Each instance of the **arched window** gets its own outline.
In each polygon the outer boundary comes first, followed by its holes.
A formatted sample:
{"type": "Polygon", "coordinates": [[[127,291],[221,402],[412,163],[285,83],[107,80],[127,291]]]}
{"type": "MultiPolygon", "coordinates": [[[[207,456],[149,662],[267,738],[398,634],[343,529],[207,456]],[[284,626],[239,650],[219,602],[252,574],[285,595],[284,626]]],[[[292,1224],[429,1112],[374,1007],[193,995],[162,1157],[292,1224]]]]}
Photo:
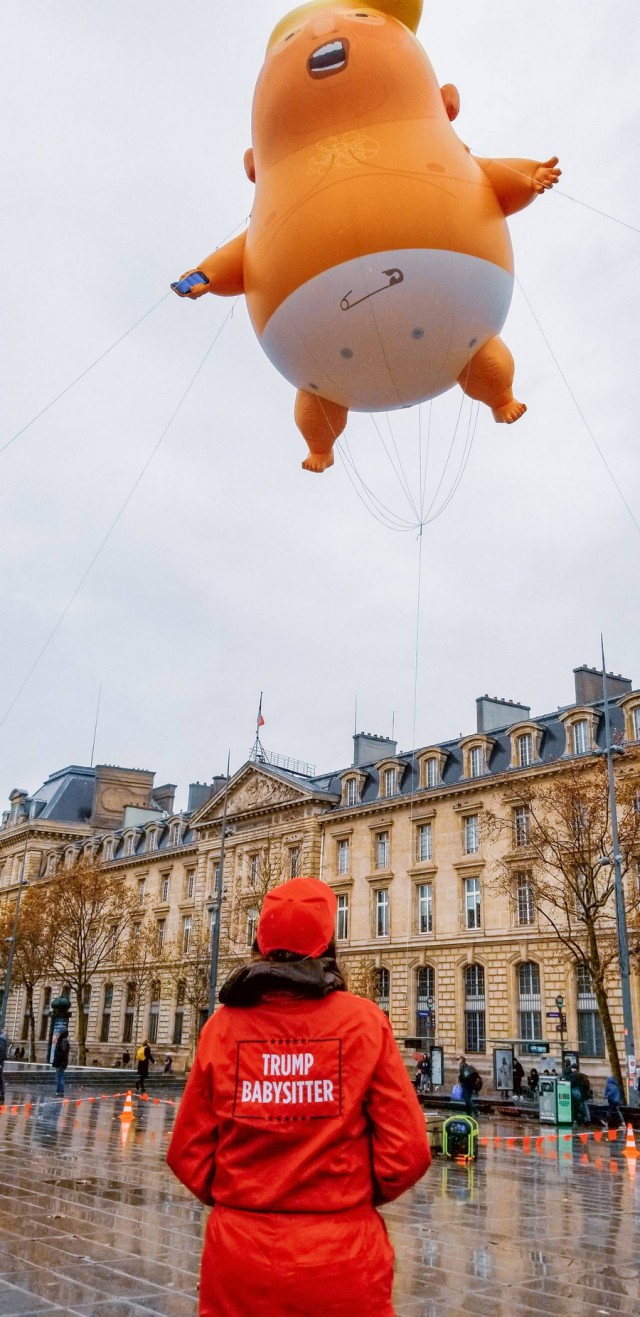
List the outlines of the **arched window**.
{"type": "Polygon", "coordinates": [[[158,1034],[158,1022],[161,993],[161,985],[159,980],[154,980],[151,985],[149,1018],[148,1027],[148,1037],[149,1043],[156,1043],[158,1034]]]}
{"type": "Polygon", "coordinates": [[[540,981],[540,968],[535,962],[524,962],[518,966],[519,1022],[519,1039],[532,1041],[542,1039],[542,1023],[540,981]]]}
{"type": "Polygon", "coordinates": [[[587,964],[579,963],[576,970],[577,992],[577,1017],[580,1054],[585,1057],[605,1057],[605,1046],[603,1029],[593,988],[591,972],[587,964]]]}
{"type": "Polygon", "coordinates": [[[375,969],[374,984],[375,1000],[382,1011],[388,1016],[390,1008],[390,971],[383,967],[375,969]]]}
{"type": "Polygon", "coordinates": [[[467,965],[465,972],[465,1050],[472,1053],[484,1053],[486,1049],[486,1012],[485,979],[484,967],[477,964],[467,965]]]}
{"type": "Polygon", "coordinates": [[[416,1035],[433,1041],[434,1035],[435,972],[432,966],[422,966],[416,970],[416,1035]]]}

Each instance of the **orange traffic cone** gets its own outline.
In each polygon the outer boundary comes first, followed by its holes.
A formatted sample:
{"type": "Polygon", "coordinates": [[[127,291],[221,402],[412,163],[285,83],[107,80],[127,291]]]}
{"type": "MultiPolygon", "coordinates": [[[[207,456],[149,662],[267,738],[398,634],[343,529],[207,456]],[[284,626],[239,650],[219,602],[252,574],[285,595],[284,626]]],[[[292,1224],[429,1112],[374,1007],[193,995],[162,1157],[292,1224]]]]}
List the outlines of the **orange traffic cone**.
{"type": "Polygon", "coordinates": [[[129,1121],[133,1121],[135,1118],[132,1106],[132,1092],[128,1091],[126,1095],[123,1110],[119,1117],[120,1120],[124,1122],[129,1121]]]}
{"type": "Polygon", "coordinates": [[[627,1124],[627,1134],[625,1147],[623,1155],[628,1158],[637,1158],[639,1155],[636,1145],[633,1128],[631,1124],[627,1124]]]}

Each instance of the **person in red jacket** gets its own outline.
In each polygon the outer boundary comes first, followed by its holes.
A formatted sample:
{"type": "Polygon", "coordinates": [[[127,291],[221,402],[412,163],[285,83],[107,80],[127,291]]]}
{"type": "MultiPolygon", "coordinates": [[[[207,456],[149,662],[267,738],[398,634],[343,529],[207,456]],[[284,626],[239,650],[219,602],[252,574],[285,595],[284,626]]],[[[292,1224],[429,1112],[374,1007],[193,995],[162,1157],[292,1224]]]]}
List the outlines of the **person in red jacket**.
{"type": "Polygon", "coordinates": [[[373,1002],[349,994],[335,959],[334,934],[336,899],[332,891],[317,879],[295,878],[266,894],[257,932],[257,950],[251,963],[233,972],[219,993],[222,1005],[204,1026],[166,1158],[173,1172],[201,1202],[211,1207],[202,1259],[199,1310],[202,1317],[392,1317],[393,1250],[376,1206],[396,1199],[427,1172],[431,1159],[424,1118],[386,1017],[373,1002]]]}

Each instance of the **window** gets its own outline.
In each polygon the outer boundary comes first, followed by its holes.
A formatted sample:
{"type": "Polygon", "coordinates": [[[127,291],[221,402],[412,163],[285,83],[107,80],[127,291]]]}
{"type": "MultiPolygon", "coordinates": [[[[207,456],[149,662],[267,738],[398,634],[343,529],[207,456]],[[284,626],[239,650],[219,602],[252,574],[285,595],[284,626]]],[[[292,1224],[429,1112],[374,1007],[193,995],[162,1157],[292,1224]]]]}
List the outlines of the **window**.
{"type": "Polygon", "coordinates": [[[105,1043],[109,1041],[109,1036],[113,996],[113,984],[107,983],[104,989],[103,1010],[102,1015],[100,1037],[100,1042],[105,1043]]]}
{"type": "Polygon", "coordinates": [[[129,857],[133,856],[134,852],[134,834],[128,834],[125,840],[124,856],[129,857]]]}
{"type": "Polygon", "coordinates": [[[173,847],[180,845],[182,837],[182,822],[179,820],[171,824],[169,844],[173,847]]]}
{"type": "Polygon", "coordinates": [[[541,1006],[540,973],[539,966],[533,962],[523,962],[518,969],[519,1017],[520,1039],[533,1041],[542,1039],[542,1017],[541,1006]]]}
{"type": "Polygon", "coordinates": [[[166,931],[166,919],[162,918],[157,921],[156,930],[156,953],[160,954],[164,947],[166,931]]]}
{"type": "Polygon", "coordinates": [[[106,837],[103,843],[103,857],[106,863],[113,859],[114,843],[114,837],[106,837]]]}
{"type": "Polygon", "coordinates": [[[426,823],[418,826],[417,831],[417,858],[418,862],[424,862],[432,860],[432,827],[431,823],[426,823]]]}
{"type": "Polygon", "coordinates": [[[425,777],[426,788],[435,788],[439,782],[439,776],[438,763],[436,757],[431,757],[426,760],[425,777]]]}
{"type": "Polygon", "coordinates": [[[633,735],[635,740],[640,740],[640,706],[633,709],[632,719],[633,735]]]}
{"type": "Polygon", "coordinates": [[[126,989],[126,996],[124,1020],[122,1041],[125,1043],[131,1043],[133,1039],[133,1031],[136,1002],[136,983],[128,983],[126,989]]]}
{"type": "Polygon", "coordinates": [[[152,852],[157,850],[157,830],[154,828],[148,831],[146,839],[146,849],[152,852]]]}
{"type": "Polygon", "coordinates": [[[250,907],[247,912],[246,933],[246,947],[252,947],[256,936],[259,913],[256,907],[250,907]]]}
{"type": "Polygon", "coordinates": [[[82,1002],[82,1013],[84,1017],[84,1038],[86,1042],[88,1035],[88,1026],[92,992],[92,984],[86,984],[84,988],[82,1002]]]}
{"type": "Polygon", "coordinates": [[[337,901],[336,935],[337,941],[347,941],[349,936],[349,898],[347,894],[338,894],[337,901]]]}
{"type": "Polygon", "coordinates": [[[481,927],[481,893],[480,880],[477,876],[465,880],[465,923],[467,929],[477,929],[481,927]]]}
{"type": "MultiPolygon", "coordinates": [[[[31,1017],[29,1009],[26,1007],[23,1019],[21,1037],[21,1041],[26,1041],[29,1036],[29,1030],[31,1017]]],[[[1,998],[0,1000],[0,1006],[1,1004],[1,998]]]]}
{"type": "Polygon", "coordinates": [[[480,848],[479,823],[479,816],[476,814],[467,816],[464,820],[464,849],[466,854],[477,854],[480,848]]]}
{"type": "Polygon", "coordinates": [[[259,878],[259,854],[254,854],[250,856],[249,863],[249,881],[251,886],[254,887],[257,885],[259,878]]]}
{"type": "Polygon", "coordinates": [[[170,874],[165,874],[161,876],[160,883],[160,898],[162,903],[168,903],[170,896],[170,874]]]}
{"type": "Polygon", "coordinates": [[[41,1022],[40,1025],[40,1042],[47,1039],[51,1006],[52,991],[51,987],[45,987],[43,996],[41,1022]]]}
{"type": "Polygon", "coordinates": [[[339,874],[348,874],[350,867],[350,844],[348,839],[340,839],[337,844],[337,869],[339,874]]]}
{"type": "Polygon", "coordinates": [[[183,980],[177,984],[176,999],[176,1006],[174,1018],[173,1041],[173,1045],[181,1045],[183,1036],[184,1020],[184,1008],[186,997],[186,986],[183,980]]]}
{"type": "Polygon", "coordinates": [[[531,733],[526,733],[517,737],[517,762],[519,767],[527,767],[531,765],[533,761],[533,738],[531,733]]]}
{"type": "Polygon", "coordinates": [[[573,753],[577,755],[588,753],[590,748],[589,722],[585,719],[573,724],[572,732],[573,736],[573,753]]]}
{"type": "Polygon", "coordinates": [[[387,937],[389,934],[389,892],[387,888],[377,890],[375,897],[375,909],[376,913],[375,930],[376,937],[387,937]]]}
{"type": "Polygon", "coordinates": [[[421,934],[431,933],[433,930],[433,916],[432,883],[418,885],[417,889],[418,923],[418,932],[421,934]]]}
{"type": "Polygon", "coordinates": [[[517,806],[513,811],[513,835],[515,848],[529,845],[530,835],[530,813],[529,808],[526,804],[517,806]]]}
{"type": "Polygon", "coordinates": [[[294,878],[298,876],[299,872],[300,852],[300,846],[290,847],[289,854],[289,877],[294,878]]]}
{"type": "Polygon", "coordinates": [[[383,794],[385,798],[393,797],[396,793],[396,782],[397,772],[395,768],[385,769],[383,776],[383,794]]]}
{"type": "Polygon", "coordinates": [[[482,746],[476,746],[471,749],[469,755],[469,777],[476,778],[484,775],[484,754],[482,746]]]}
{"type": "MultiPolygon", "coordinates": [[[[48,876],[53,874],[56,872],[58,860],[58,856],[54,851],[47,856],[46,869],[46,875],[48,876]]],[[[105,849],[104,859],[111,858],[111,854],[107,857],[105,849]]]]}
{"type": "Polygon", "coordinates": [[[465,972],[465,1051],[472,1053],[484,1053],[486,1049],[486,1008],[484,967],[476,964],[468,965],[465,972]]]}
{"type": "Polygon", "coordinates": [[[182,944],[182,952],[185,956],[189,953],[192,931],[192,915],[183,917],[182,923],[182,936],[181,940],[182,944]]]}
{"type": "Polygon", "coordinates": [[[150,1005],[148,1025],[148,1040],[150,1044],[156,1043],[158,1036],[158,1026],[161,992],[161,985],[159,980],[154,980],[151,985],[150,998],[150,1005]]]}
{"type": "Polygon", "coordinates": [[[376,868],[381,869],[387,869],[389,866],[389,831],[384,831],[376,834],[376,868]]]}
{"type": "Polygon", "coordinates": [[[348,778],[346,786],[346,802],[347,806],[355,806],[357,803],[357,798],[358,794],[357,789],[357,780],[354,778],[348,778]]]}
{"type": "Polygon", "coordinates": [[[432,966],[422,966],[416,972],[416,1034],[420,1037],[425,1037],[433,1040],[434,1032],[433,1004],[435,997],[435,974],[432,966]]]}
{"type": "Polygon", "coordinates": [[[138,880],[137,889],[138,887],[138,904],[144,904],[146,885],[146,879],[142,878],[138,880]]]}
{"type": "Polygon", "coordinates": [[[195,884],[195,869],[188,869],[185,874],[184,887],[185,899],[190,900],[194,898],[195,884]]]}
{"type": "Polygon", "coordinates": [[[516,916],[518,925],[532,925],[535,921],[535,907],[533,886],[530,872],[521,872],[516,875],[516,916]]]}
{"type": "Polygon", "coordinates": [[[593,987],[591,972],[586,964],[578,964],[576,971],[577,987],[577,1016],[579,1047],[581,1056],[592,1058],[605,1057],[604,1035],[593,987]]]}
{"type": "Polygon", "coordinates": [[[390,973],[388,969],[384,968],[376,968],[374,976],[374,986],[375,998],[380,1009],[388,1016],[390,1008],[390,973]]]}

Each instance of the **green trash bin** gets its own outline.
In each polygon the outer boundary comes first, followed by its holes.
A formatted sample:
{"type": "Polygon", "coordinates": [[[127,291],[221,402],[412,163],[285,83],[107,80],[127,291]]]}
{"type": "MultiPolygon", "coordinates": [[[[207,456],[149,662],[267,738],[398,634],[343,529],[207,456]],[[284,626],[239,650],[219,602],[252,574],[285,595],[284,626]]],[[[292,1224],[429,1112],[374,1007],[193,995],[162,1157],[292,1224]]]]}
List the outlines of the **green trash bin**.
{"type": "Polygon", "coordinates": [[[451,1159],[476,1160],[478,1153],[478,1141],[479,1129],[478,1122],[472,1117],[465,1115],[455,1115],[444,1120],[442,1128],[442,1154],[451,1159]]]}

